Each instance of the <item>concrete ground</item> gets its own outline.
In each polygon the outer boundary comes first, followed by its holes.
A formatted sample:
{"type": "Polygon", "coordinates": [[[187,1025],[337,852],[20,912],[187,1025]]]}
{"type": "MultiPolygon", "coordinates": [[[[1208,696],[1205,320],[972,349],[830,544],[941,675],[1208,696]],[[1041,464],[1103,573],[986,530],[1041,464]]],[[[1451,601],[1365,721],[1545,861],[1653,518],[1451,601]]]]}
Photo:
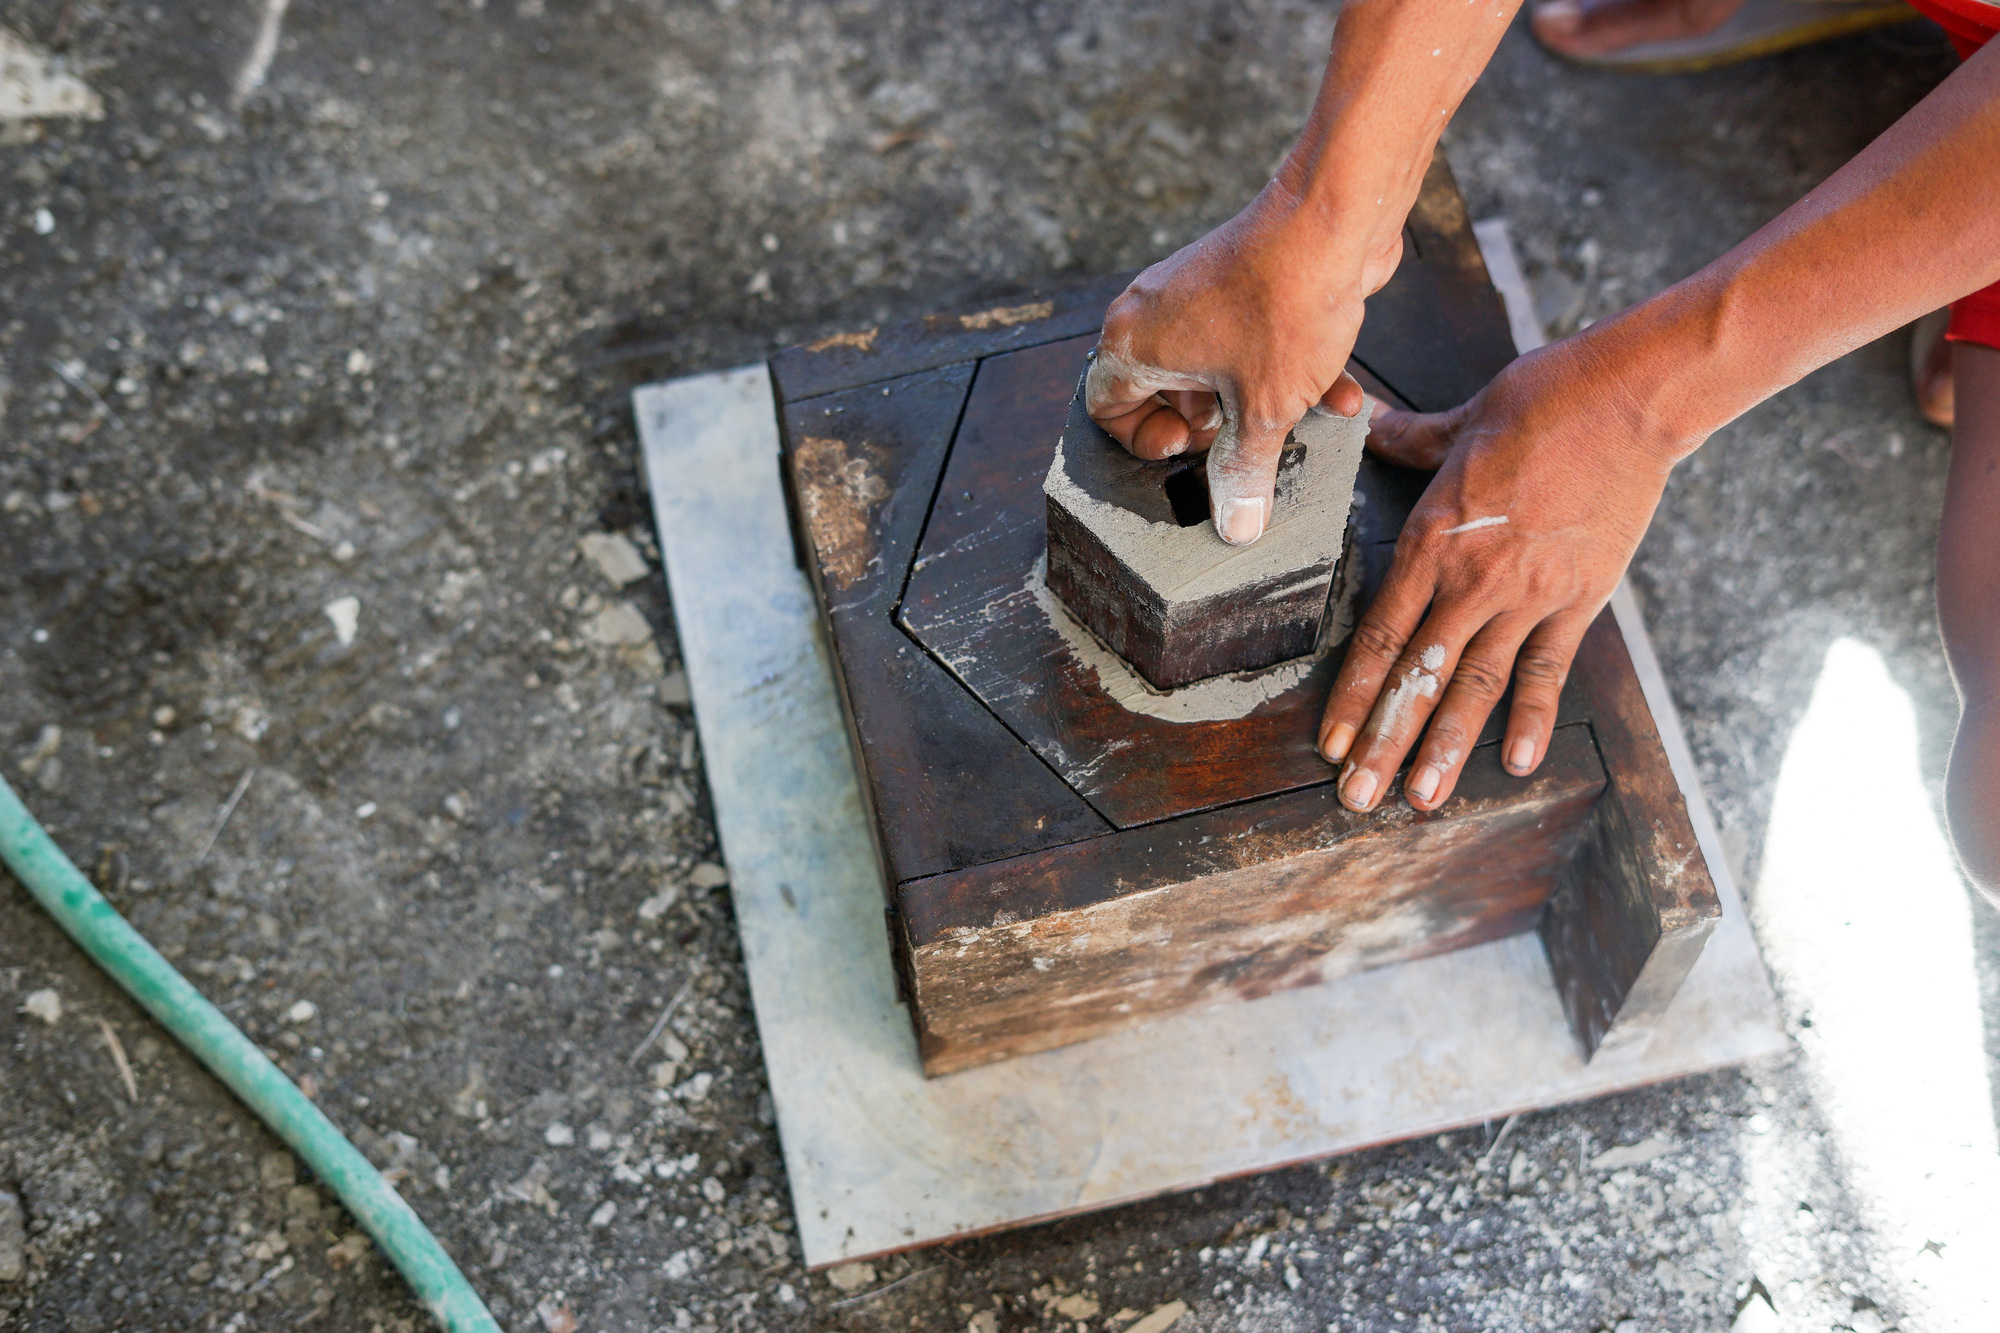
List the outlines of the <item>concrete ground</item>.
{"type": "MultiPolygon", "coordinates": [[[[1332,6],[577,0],[297,1],[284,16],[262,87],[240,87],[265,4],[0,0],[0,26],[59,56],[102,97],[103,119],[0,123],[0,764],[54,834],[121,908],[395,1176],[509,1330],[1112,1329],[1179,1299],[1183,1329],[1883,1330],[1971,1326],[1952,1284],[1979,1252],[1876,1187],[1953,1173],[1870,1174],[1869,1145],[1991,1141],[2000,925],[1950,892],[1926,901],[1951,938],[1901,974],[1861,961],[1827,978],[1810,932],[1758,897],[1798,1057],[1521,1119],[1494,1151],[1495,1125],[824,1276],[802,1270],[661,576],[616,585],[577,545],[587,533],[621,534],[651,557],[626,394],[634,383],[747,361],[818,332],[1145,263],[1230,215],[1276,162],[1312,93],[1332,6]],[[1957,1003],[1889,1035],[1955,1033],[1956,1103],[1839,1058],[1843,996],[1892,1011],[1914,977],[1957,1003]],[[1856,1138],[1850,1102],[1874,1087],[1900,1132],[1856,1138]],[[668,997],[688,991],[657,1048],[630,1058],[668,997]]],[[[426,1318],[268,1134],[111,987],[8,880],[0,881],[0,1194],[0,1329],[413,1330],[426,1318]]],[[[1921,785],[1939,773],[1954,709],[1933,626],[1930,556],[1949,443],[1912,412],[1897,336],[1848,357],[1729,428],[1677,474],[1634,573],[1739,871],[1757,887],[1784,755],[1835,639],[1871,644],[1914,702],[1921,785]]],[[[1545,315],[1560,333],[1685,275],[1827,175],[1950,70],[1941,36],[1905,27],[1706,75],[1640,80],[1558,66],[1514,33],[1446,139],[1475,214],[1510,217],[1545,315]]],[[[1853,773],[1867,775],[1884,714],[1853,721],[1853,773]]],[[[1857,832],[1890,817],[1866,799],[1841,812],[1857,832]]],[[[1896,912],[1918,892],[1891,868],[1882,896],[1896,912]]]]}

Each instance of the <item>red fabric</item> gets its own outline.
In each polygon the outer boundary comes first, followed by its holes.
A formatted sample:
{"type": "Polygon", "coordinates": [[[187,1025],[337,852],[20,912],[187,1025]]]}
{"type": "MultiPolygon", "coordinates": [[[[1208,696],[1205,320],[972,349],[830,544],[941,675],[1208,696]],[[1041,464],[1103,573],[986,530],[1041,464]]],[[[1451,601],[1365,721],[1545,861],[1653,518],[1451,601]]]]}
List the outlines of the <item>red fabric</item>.
{"type": "Polygon", "coordinates": [[[1977,0],[1908,0],[1912,7],[1944,29],[1962,59],[1970,56],[2000,29],[2000,8],[1977,0]]]}
{"type": "MultiPolygon", "coordinates": [[[[1908,0],[1913,8],[1942,27],[1963,60],[1981,47],[2000,30],[2000,8],[1977,0],[1908,0]]],[[[1951,341],[1962,341],[2000,349],[2000,282],[1953,302],[1945,337],[1951,341]]]]}

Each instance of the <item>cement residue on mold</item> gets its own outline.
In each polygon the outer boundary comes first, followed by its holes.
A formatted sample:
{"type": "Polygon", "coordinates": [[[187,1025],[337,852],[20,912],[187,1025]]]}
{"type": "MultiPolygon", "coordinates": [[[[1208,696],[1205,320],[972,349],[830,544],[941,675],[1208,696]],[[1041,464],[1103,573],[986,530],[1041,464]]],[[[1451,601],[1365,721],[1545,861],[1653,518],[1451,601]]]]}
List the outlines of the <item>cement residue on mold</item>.
{"type": "MultiPolygon", "coordinates": [[[[1031,569],[1025,589],[1078,660],[1094,674],[1105,693],[1130,712],[1174,723],[1194,723],[1237,719],[1299,685],[1346,631],[1323,632],[1314,653],[1253,672],[1213,677],[1167,691],[1157,690],[1078,621],[1046,585],[1046,556],[1042,556],[1031,569]]],[[[1352,618],[1342,612],[1349,598],[1336,593],[1336,605],[1328,609],[1325,630],[1330,631],[1352,618]]],[[[1352,579],[1343,579],[1342,593],[1352,579]]]]}

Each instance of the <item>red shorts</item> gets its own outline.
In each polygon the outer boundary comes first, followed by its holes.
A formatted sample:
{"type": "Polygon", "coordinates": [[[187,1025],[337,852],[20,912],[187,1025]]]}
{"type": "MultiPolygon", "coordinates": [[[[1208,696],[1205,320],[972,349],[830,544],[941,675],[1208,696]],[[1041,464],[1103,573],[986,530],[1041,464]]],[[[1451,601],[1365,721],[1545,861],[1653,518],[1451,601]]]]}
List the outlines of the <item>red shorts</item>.
{"type": "MultiPolygon", "coordinates": [[[[1943,28],[1961,57],[1966,59],[2000,29],[2000,7],[1977,0],[1908,0],[1911,6],[1943,28]]],[[[2000,282],[1953,302],[1946,338],[2000,349],[2000,282]]]]}

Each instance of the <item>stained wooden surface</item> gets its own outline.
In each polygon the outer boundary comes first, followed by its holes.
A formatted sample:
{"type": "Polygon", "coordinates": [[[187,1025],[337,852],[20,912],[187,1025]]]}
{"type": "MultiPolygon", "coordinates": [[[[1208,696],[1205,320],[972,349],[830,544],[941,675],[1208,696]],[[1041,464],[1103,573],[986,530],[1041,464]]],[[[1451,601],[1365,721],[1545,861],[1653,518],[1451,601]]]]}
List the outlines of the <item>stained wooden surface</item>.
{"type": "MultiPolygon", "coordinates": [[[[1316,723],[1344,650],[1337,646],[1298,681],[1240,718],[1180,723],[1133,713],[1106,693],[1093,670],[1076,656],[1031,592],[1031,581],[1047,545],[1041,480],[1068,407],[1069,389],[1092,341],[1085,337],[982,361],[907,589],[901,614],[906,628],[1100,813],[1122,828],[1333,780],[1336,771],[1315,750],[1316,723]]],[[[1365,463],[1355,486],[1360,499],[1350,551],[1365,567],[1354,603],[1371,598],[1410,503],[1421,493],[1422,475],[1365,463]]],[[[1497,710],[1479,742],[1498,738],[1505,714],[1497,710]]],[[[1576,718],[1576,695],[1565,691],[1563,721],[1576,718]]]]}
{"type": "MultiPolygon", "coordinates": [[[[1130,711],[1109,695],[1036,578],[1048,541],[1042,482],[1103,306],[1123,281],[969,320],[943,317],[780,356],[786,477],[831,638],[892,897],[898,957],[933,1073],[1076,1040],[1209,999],[1254,996],[1352,969],[1539,928],[1563,1003],[1584,1052],[1644,1038],[1670,1003],[1716,920],[1714,890],[1639,688],[1607,619],[1591,631],[1562,698],[1556,753],[1526,782],[1502,774],[1494,754],[1506,703],[1493,713],[1454,801],[1424,817],[1391,796],[1369,817],[1343,811],[1312,740],[1342,644],[1239,717],[1178,723],[1130,711]]],[[[1441,163],[1410,220],[1403,266],[1371,308],[1351,369],[1378,399],[1428,410],[1463,401],[1504,362],[1508,325],[1441,163]]],[[[1372,595],[1427,476],[1369,460],[1362,467],[1340,579],[1346,625],[1372,595]]]]}
{"type": "Polygon", "coordinates": [[[771,372],[781,398],[786,403],[1063,338],[1096,333],[1101,327],[1105,309],[1134,276],[1125,274],[1043,292],[1033,291],[993,303],[931,314],[915,320],[855,327],[779,353],[771,360],[771,372]]]}
{"type": "Polygon", "coordinates": [[[1718,893],[1621,635],[1608,609],[1587,631],[1572,672],[1588,699],[1593,730],[1612,782],[1574,859],[1565,869],[1540,928],[1566,1012],[1586,1055],[1608,1041],[1643,1040],[1680,986],[1721,916],[1718,893]]]}
{"type": "Polygon", "coordinates": [[[1471,753],[1456,797],[1438,812],[1420,813],[1397,801],[1379,815],[1359,816],[1339,805],[1330,786],[1308,789],[900,886],[898,904],[926,1068],[936,1074],[1083,1040],[1191,1005],[1258,998],[1376,966],[1458,949],[1531,929],[1606,780],[1587,726],[1560,727],[1543,766],[1525,783],[1503,773],[1495,742],[1471,753]]]}
{"type": "Polygon", "coordinates": [[[893,612],[974,372],[963,364],[900,378],[891,386],[871,386],[792,403],[785,412],[785,460],[795,509],[816,557],[807,562],[826,614],[840,680],[890,883],[1105,833],[1109,826],[931,657],[895,628],[893,612]]]}

